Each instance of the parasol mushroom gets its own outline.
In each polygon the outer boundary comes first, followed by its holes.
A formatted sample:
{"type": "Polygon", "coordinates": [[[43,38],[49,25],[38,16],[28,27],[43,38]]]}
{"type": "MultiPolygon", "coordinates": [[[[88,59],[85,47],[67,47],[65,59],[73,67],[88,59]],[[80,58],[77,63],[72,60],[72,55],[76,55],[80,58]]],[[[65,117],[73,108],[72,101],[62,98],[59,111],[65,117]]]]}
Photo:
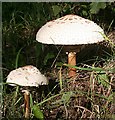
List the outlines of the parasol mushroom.
{"type": "Polygon", "coordinates": [[[25,90],[21,91],[24,92],[24,100],[25,114],[24,113],[25,118],[29,118],[30,114],[30,109],[29,98],[30,94],[28,89],[29,85],[31,88],[32,86],[39,87],[39,85],[47,85],[48,83],[47,79],[44,75],[43,76],[37,68],[31,65],[26,65],[28,66],[21,67],[14,70],[10,72],[8,76],[7,75],[7,80],[6,82],[10,84],[8,85],[14,86],[18,85],[21,86],[25,86],[25,90]]]}
{"type": "MultiPolygon", "coordinates": [[[[60,45],[64,45],[64,47],[68,53],[68,64],[72,65],[76,65],[76,52],[77,54],[80,50],[82,46],[82,45],[91,44],[97,43],[103,41],[104,39],[102,35],[104,32],[102,28],[92,21],[81,17],[79,16],[70,14],[62,17],[55,20],[50,21],[45,24],[45,25],[41,27],[37,33],[36,38],[37,41],[46,44],[51,44],[60,45]]],[[[72,68],[69,68],[69,76],[72,77],[76,75],[76,69],[72,68]]]]}

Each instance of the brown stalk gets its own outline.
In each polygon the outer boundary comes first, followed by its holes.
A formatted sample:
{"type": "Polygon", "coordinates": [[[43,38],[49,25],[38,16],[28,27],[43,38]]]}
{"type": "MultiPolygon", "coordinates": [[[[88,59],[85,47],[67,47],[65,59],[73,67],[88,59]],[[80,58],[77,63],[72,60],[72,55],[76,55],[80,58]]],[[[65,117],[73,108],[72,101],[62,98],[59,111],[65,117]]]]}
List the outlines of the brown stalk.
{"type": "MultiPolygon", "coordinates": [[[[68,64],[72,65],[73,66],[77,65],[76,64],[76,53],[74,52],[70,52],[68,55],[68,64]]],[[[69,70],[69,74],[68,72],[69,76],[69,77],[73,77],[76,76],[76,69],[75,68],[71,68],[70,66],[69,70]]]]}
{"type": "Polygon", "coordinates": [[[24,115],[26,119],[27,117],[27,120],[30,116],[30,94],[28,90],[23,90],[24,94],[24,104],[25,112],[24,115]]]}

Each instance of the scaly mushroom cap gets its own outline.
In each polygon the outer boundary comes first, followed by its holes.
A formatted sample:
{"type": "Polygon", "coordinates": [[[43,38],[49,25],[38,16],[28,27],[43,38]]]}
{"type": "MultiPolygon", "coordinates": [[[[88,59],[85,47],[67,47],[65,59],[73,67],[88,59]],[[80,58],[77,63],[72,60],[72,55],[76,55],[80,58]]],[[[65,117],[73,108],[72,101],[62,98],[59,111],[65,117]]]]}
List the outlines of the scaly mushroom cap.
{"type": "Polygon", "coordinates": [[[36,36],[36,40],[39,42],[47,44],[65,45],[73,45],[88,44],[100,42],[104,40],[104,39],[102,35],[104,32],[102,28],[100,27],[95,23],[94,22],[76,15],[67,15],[65,16],[52,21],[48,22],[43,26],[40,28],[36,36]]]}
{"type": "Polygon", "coordinates": [[[22,86],[34,86],[38,87],[40,85],[44,85],[48,84],[47,78],[43,75],[41,74],[39,70],[35,67],[31,65],[26,66],[22,67],[21,67],[10,72],[8,76],[7,75],[7,80],[6,82],[11,84],[9,85],[15,86],[15,84],[22,86]]]}

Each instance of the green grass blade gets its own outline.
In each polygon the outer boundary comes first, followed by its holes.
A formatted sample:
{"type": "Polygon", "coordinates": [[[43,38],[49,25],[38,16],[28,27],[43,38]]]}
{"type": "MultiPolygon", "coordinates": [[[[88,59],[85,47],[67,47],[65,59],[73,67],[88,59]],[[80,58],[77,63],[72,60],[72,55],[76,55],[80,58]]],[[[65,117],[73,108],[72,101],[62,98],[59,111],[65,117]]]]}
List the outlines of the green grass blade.
{"type": "Polygon", "coordinates": [[[18,66],[19,56],[21,52],[21,50],[24,48],[21,48],[18,52],[16,58],[15,64],[15,68],[19,67],[18,66]]]}

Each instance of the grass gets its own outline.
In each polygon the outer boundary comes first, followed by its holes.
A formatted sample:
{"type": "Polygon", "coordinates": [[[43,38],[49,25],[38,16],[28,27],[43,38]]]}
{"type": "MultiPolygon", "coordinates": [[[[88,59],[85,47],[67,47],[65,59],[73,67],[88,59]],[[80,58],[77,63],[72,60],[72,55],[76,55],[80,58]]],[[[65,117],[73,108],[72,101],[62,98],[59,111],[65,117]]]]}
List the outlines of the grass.
{"type": "MultiPolygon", "coordinates": [[[[113,86],[114,88],[113,80],[114,82],[114,72],[110,71],[103,72],[100,68],[95,69],[89,68],[81,68],[77,70],[77,75],[75,80],[65,77],[65,73],[63,73],[63,71],[62,66],[59,70],[57,69],[59,73],[59,78],[57,78],[58,83],[51,88],[50,87],[51,91],[49,88],[45,88],[45,91],[40,91],[44,93],[40,93],[38,92],[40,88],[34,90],[31,95],[31,118],[36,118],[34,117],[41,119],[41,118],[48,119],[54,119],[54,116],[51,114],[55,114],[55,118],[57,113],[59,113],[59,116],[56,116],[63,119],[65,118],[74,119],[72,116],[74,115],[74,117],[81,119],[82,118],[99,118],[103,119],[108,118],[114,119],[114,114],[111,113],[114,112],[110,109],[115,106],[112,106],[114,102],[114,92],[112,88],[113,86]],[[39,95],[36,96],[34,93],[36,93],[37,91],[39,95]],[[61,115],[60,110],[63,111],[63,115],[61,115]],[[45,93],[46,89],[50,91],[49,92],[45,93]],[[39,98],[39,102],[35,101],[39,98]],[[33,98],[35,99],[33,101],[32,97],[33,98]],[[40,115],[42,116],[40,118],[39,114],[40,115]],[[85,69],[85,73],[84,70],[84,69],[85,69]]],[[[6,109],[11,108],[8,110],[9,114],[9,115],[5,113],[7,117],[8,115],[9,117],[10,113],[15,114],[16,111],[20,113],[19,109],[21,106],[22,102],[22,94],[21,96],[19,95],[20,91],[16,90],[14,90],[14,95],[16,95],[9,99],[6,97],[6,105],[6,109]],[[12,101],[11,99],[16,102],[12,102],[12,105],[11,103],[12,108],[7,104],[12,101]]],[[[108,63],[109,64],[105,63],[104,70],[110,63],[111,65],[111,61],[110,59],[108,63]]],[[[23,117],[23,110],[21,113],[22,113],[20,117],[23,117]]],[[[10,92],[9,97],[12,96],[10,92]]],[[[6,93],[5,97],[7,95],[8,94],[6,93]]],[[[50,86],[51,82],[49,85],[50,86]]]]}

